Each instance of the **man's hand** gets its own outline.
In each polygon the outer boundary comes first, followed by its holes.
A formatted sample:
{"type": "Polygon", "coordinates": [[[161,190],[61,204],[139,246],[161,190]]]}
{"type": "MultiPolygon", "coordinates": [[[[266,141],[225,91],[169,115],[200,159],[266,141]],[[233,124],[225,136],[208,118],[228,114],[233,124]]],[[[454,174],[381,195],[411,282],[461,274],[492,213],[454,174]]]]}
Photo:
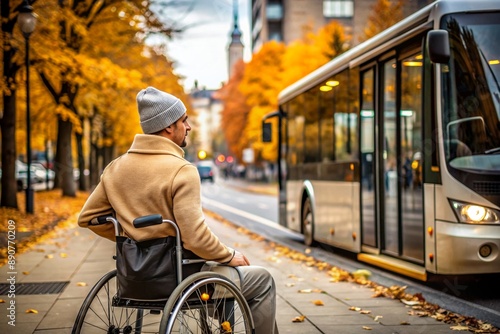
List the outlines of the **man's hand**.
{"type": "Polygon", "coordinates": [[[250,263],[246,256],[241,253],[240,252],[235,250],[235,253],[232,259],[228,264],[228,265],[233,267],[240,266],[246,266],[250,265],[250,263]]]}

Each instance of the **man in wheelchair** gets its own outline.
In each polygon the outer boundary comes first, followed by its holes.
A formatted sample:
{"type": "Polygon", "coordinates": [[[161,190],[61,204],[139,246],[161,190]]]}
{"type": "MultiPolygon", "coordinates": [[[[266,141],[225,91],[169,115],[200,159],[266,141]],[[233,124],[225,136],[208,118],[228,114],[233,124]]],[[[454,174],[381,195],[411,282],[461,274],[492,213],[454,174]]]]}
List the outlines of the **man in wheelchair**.
{"type": "Polygon", "coordinates": [[[140,91],[137,96],[137,102],[141,126],[144,134],[137,134],[130,148],[127,152],[110,163],[103,172],[100,182],[85,203],[78,220],[79,225],[90,229],[100,236],[116,241],[113,224],[92,224],[97,218],[108,215],[114,217],[119,221],[125,236],[139,242],[175,235],[175,229],[170,224],[161,224],[138,229],[133,226],[134,219],[153,214],[161,214],[162,218],[174,221],[179,228],[183,247],[204,260],[216,262],[222,265],[205,266],[202,270],[210,270],[220,273],[238,283],[242,293],[250,307],[257,334],[266,334],[279,333],[275,322],[276,302],[276,290],[273,278],[265,268],[251,265],[245,255],[224,245],[208,227],[202,211],[200,178],[196,167],[185,159],[183,148],[187,145],[186,138],[191,129],[184,104],[176,97],[153,87],[149,87],[140,91]]]}

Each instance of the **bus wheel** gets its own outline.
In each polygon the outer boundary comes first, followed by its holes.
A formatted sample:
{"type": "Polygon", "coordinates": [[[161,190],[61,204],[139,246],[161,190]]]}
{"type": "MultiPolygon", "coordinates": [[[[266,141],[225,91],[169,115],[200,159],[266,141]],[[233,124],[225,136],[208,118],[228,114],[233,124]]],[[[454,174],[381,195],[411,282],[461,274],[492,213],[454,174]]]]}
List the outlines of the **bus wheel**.
{"type": "Polygon", "coordinates": [[[308,197],[303,204],[302,219],[302,232],[304,236],[304,244],[307,246],[311,246],[315,245],[314,236],[314,221],[311,203],[308,197]]]}

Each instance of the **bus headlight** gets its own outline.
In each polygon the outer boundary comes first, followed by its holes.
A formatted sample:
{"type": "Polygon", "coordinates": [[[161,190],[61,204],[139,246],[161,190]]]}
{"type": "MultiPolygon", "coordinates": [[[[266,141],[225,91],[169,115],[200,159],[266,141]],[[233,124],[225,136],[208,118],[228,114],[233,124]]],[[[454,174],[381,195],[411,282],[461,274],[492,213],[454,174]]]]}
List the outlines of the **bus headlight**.
{"type": "Polygon", "coordinates": [[[461,223],[478,224],[500,224],[500,210],[493,209],[478,205],[450,200],[450,203],[458,219],[461,223]]]}

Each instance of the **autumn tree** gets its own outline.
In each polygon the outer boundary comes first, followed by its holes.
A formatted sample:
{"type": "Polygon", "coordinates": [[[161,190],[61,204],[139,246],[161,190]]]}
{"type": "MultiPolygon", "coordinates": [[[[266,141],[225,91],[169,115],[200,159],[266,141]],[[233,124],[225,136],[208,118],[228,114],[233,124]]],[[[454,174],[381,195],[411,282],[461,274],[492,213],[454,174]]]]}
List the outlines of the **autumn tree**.
{"type": "Polygon", "coordinates": [[[3,63],[2,71],[2,75],[0,79],[0,86],[2,93],[2,107],[3,113],[0,121],[1,139],[1,163],[2,169],[1,192],[1,199],[0,206],[18,208],[16,193],[17,193],[17,186],[15,177],[16,143],[15,138],[16,134],[15,129],[16,117],[17,75],[22,63],[19,53],[20,48],[22,50],[24,41],[18,29],[14,29],[16,25],[17,18],[22,1],[0,1],[1,29],[1,55],[3,63]]]}
{"type": "Polygon", "coordinates": [[[250,107],[246,102],[246,98],[240,90],[239,86],[243,78],[245,67],[245,63],[240,59],[234,66],[232,75],[227,84],[218,91],[216,97],[222,101],[223,109],[221,112],[221,126],[230,152],[235,156],[238,161],[242,161],[242,152],[244,148],[248,147],[248,142],[246,137],[242,135],[244,132],[247,121],[247,117],[250,111],[250,107]]]}
{"type": "Polygon", "coordinates": [[[403,7],[406,0],[378,0],[374,5],[372,10],[372,14],[368,16],[368,21],[365,29],[364,30],[364,36],[360,36],[360,41],[366,40],[372,37],[386,29],[403,19],[403,7]]]}
{"type": "Polygon", "coordinates": [[[314,40],[314,44],[318,50],[325,58],[325,63],[340,55],[349,49],[350,47],[351,36],[347,34],[342,24],[335,20],[333,20],[319,30],[317,34],[312,35],[311,38],[314,40]]]}
{"type": "MultiPolygon", "coordinates": [[[[151,10],[151,1],[133,0],[128,1],[120,0],[95,0],[87,1],[83,0],[67,1],[46,1],[54,4],[52,21],[54,29],[51,38],[57,41],[67,53],[68,58],[52,58],[44,63],[53,66],[39,66],[37,69],[41,78],[57,105],[56,111],[58,118],[57,150],[55,159],[58,182],[61,187],[64,196],[75,196],[75,189],[73,179],[72,138],[74,126],[79,124],[78,110],[76,100],[82,85],[89,83],[85,78],[85,74],[101,59],[95,54],[82,52],[88,44],[114,43],[113,39],[116,34],[107,34],[105,39],[96,41],[92,35],[101,19],[110,20],[114,23],[121,21],[128,24],[129,29],[145,34],[156,33],[170,35],[173,29],[164,25],[151,10]]],[[[114,25],[105,27],[111,29],[114,25]]],[[[102,25],[99,29],[103,29],[102,25]]]]}
{"type": "Polygon", "coordinates": [[[251,109],[247,119],[245,130],[243,134],[250,147],[254,149],[257,164],[261,163],[262,159],[275,161],[277,156],[276,143],[264,145],[261,141],[261,120],[264,115],[277,109],[278,103],[278,94],[284,88],[282,77],[284,70],[282,63],[286,48],[282,43],[273,41],[265,43],[257,53],[253,55],[252,59],[247,65],[241,82],[239,88],[246,98],[246,102],[251,109]]]}

